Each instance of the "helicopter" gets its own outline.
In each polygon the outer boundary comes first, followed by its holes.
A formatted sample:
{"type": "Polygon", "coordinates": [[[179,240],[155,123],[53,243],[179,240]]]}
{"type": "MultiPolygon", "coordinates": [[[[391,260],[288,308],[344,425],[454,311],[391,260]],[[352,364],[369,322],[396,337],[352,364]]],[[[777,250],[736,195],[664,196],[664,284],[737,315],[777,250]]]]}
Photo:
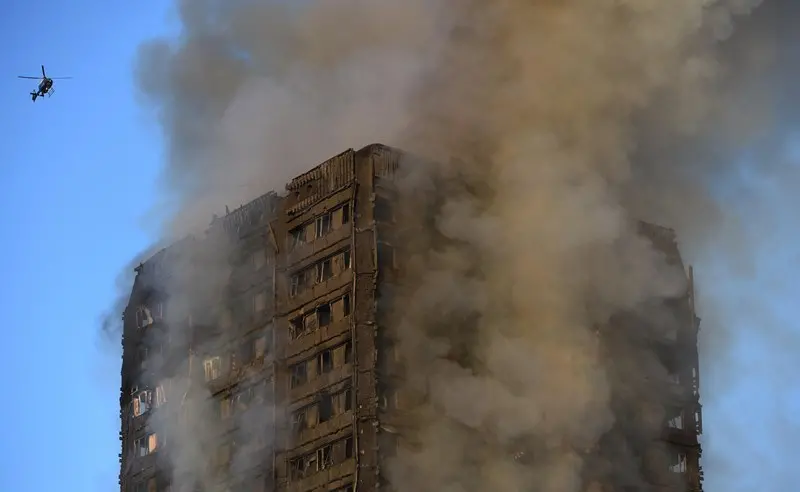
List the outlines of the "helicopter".
{"type": "Polygon", "coordinates": [[[34,103],[38,97],[42,97],[46,94],[51,97],[54,91],[53,86],[55,80],[71,79],[73,77],[47,77],[44,65],[41,66],[42,72],[42,76],[18,76],[19,78],[28,79],[41,80],[38,86],[37,90],[30,92],[31,99],[34,103]]]}

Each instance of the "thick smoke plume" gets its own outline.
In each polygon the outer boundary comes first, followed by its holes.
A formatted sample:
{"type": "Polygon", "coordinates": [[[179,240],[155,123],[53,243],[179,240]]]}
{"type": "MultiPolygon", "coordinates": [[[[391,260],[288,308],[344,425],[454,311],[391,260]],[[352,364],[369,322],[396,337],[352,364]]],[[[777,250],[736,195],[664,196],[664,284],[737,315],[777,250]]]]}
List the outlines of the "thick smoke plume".
{"type": "MultiPolygon", "coordinates": [[[[185,0],[178,5],[183,31],[179,39],[154,41],[142,47],[137,73],[140,88],[155,106],[169,143],[164,200],[164,241],[205,228],[214,213],[244,203],[340,151],[377,141],[407,149],[438,163],[412,172],[402,192],[416,198],[397,212],[412,221],[432,214],[436,233],[408,239],[404,281],[395,293],[394,335],[407,372],[407,393],[427,396],[416,412],[415,446],[399,449],[387,472],[396,490],[480,491],[485,490],[595,491],[595,478],[642,490],[641,452],[625,443],[602,442],[612,452],[603,463],[584,459],[619,422],[609,386],[621,387],[624,408],[658,396],[653,388],[668,378],[663,364],[639,354],[623,336],[613,348],[614,360],[606,358],[595,334],[620,310],[660,320],[650,330],[668,329],[672,321],[652,307],[655,300],[673,297],[686,290],[685,277],[636,233],[635,219],[648,219],[676,228],[686,250],[695,258],[731,237],[737,240],[719,254],[745,257],[750,239],[727,212],[716,207],[711,186],[721,177],[738,171],[730,164],[737,151],[769,134],[774,117],[769,94],[775,74],[776,41],[759,38],[759,25],[740,32],[736,23],[760,11],[758,0],[472,0],[202,1],[185,0]]],[[[173,461],[182,465],[177,490],[204,479],[204,464],[197,450],[214,438],[192,427],[171,433],[173,461]]],[[[188,292],[207,285],[206,296],[225,278],[226,247],[219,246],[175,273],[188,292]]],[[[626,421],[627,430],[645,441],[653,437],[653,422],[626,421]]]]}

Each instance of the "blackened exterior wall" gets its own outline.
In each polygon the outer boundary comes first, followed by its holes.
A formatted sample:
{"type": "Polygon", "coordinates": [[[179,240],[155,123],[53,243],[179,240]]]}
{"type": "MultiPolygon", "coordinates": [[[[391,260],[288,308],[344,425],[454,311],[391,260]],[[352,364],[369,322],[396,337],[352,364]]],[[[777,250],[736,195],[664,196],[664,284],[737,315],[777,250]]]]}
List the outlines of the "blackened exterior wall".
{"type": "MultiPolygon", "coordinates": [[[[181,419],[181,402],[195,394],[206,403],[207,418],[214,419],[214,447],[207,452],[214,483],[234,491],[372,491],[386,485],[380,466],[391,453],[407,423],[401,408],[414,399],[399,392],[401,373],[393,350],[391,333],[380,319],[380,291],[398,275],[392,205],[397,198],[392,183],[402,152],[375,143],[357,151],[348,150],[289,182],[285,197],[269,193],[214,222],[205,237],[186,239],[161,252],[140,266],[124,318],[122,381],[120,404],[122,448],[120,482],[122,492],[164,492],[179,473],[170,459],[169,423],[155,426],[159,413],[181,419]],[[225,266],[223,289],[182,312],[173,308],[171,273],[185,266],[209,265],[207,244],[220,242],[225,266]],[[165,387],[188,373],[189,379],[179,390],[165,387]]],[[[642,351],[655,351],[674,368],[674,384],[663,387],[671,403],[655,410],[664,427],[655,439],[665,452],[674,454],[676,469],[668,475],[652,474],[652,482],[670,490],[701,490],[698,434],[702,431],[698,398],[697,325],[691,292],[668,308],[685,321],[684,328],[659,340],[641,340],[642,351]]],[[[641,232],[683,269],[672,231],[643,223],[641,232]]],[[[621,340],[603,334],[609,350],[621,340]]],[[[614,321],[622,326],[629,321],[622,315],[614,321]]],[[[620,412],[637,412],[642,409],[620,408],[620,412]]],[[[647,450],[651,444],[633,443],[647,450]]],[[[623,373],[618,384],[627,384],[623,373]]]]}

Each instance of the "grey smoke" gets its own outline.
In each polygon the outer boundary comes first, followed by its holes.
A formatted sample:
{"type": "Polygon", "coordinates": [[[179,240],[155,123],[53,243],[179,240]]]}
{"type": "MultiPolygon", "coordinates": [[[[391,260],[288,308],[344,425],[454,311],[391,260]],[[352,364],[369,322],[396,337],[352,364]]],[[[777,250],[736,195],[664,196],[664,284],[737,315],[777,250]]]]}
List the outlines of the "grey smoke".
{"type": "MultiPolygon", "coordinates": [[[[740,0],[620,1],[426,1],[351,0],[298,2],[186,1],[177,3],[184,31],[178,40],[155,40],[143,46],[136,71],[139,85],[156,111],[168,141],[163,239],[168,241],[206,227],[213,213],[244,203],[341,150],[377,141],[408,149],[439,162],[408,176],[408,183],[429,183],[432,174],[450,183],[435,214],[437,234],[409,240],[408,280],[396,293],[406,312],[395,313],[399,350],[406,363],[409,392],[427,393],[428,399],[418,410],[420,451],[401,449],[388,470],[399,490],[525,490],[533,482],[542,491],[593,490],[581,478],[587,469],[580,452],[592,448],[614,423],[609,400],[608,380],[619,377],[601,356],[593,330],[619,309],[648,312],[648,301],[676,294],[685,284],[634,232],[632,220],[643,218],[676,227],[685,252],[701,272],[711,253],[731,265],[747,265],[760,238],[737,212],[721,207],[713,186],[739,172],[732,159],[749,144],[758,152],[753,171],[796,182],[772,151],[777,123],[793,120],[779,82],[786,78],[776,54],[787,40],[763,37],[771,25],[765,12],[787,3],[740,0]],[[515,446],[537,448],[533,467],[524,467],[508,457],[515,446]]],[[[703,355],[712,375],[727,372],[729,385],[739,368],[729,355],[724,317],[709,300],[704,306],[703,355]]],[[[187,299],[198,286],[208,296],[224,279],[224,245],[204,252],[202,265],[218,273],[197,277],[199,263],[188,261],[176,273],[187,299]]],[[[617,459],[600,472],[634,486],[642,485],[630,450],[619,447],[617,459]]],[[[634,359],[634,351],[623,342],[616,348],[622,366],[649,367],[652,381],[665,377],[659,364],[634,359]]],[[[725,468],[727,450],[717,447],[708,459],[707,476],[748,472],[725,468]]],[[[174,457],[195,480],[205,481],[201,457],[179,451],[174,457]]],[[[177,432],[178,450],[196,449],[195,432],[177,432]]],[[[704,401],[724,398],[727,384],[703,392],[704,401]]],[[[630,400],[647,389],[629,381],[630,400]]],[[[701,292],[716,288],[710,281],[700,284],[701,292]]],[[[410,205],[401,214],[424,213],[410,205]]],[[[761,198],[743,196],[751,205],[761,198]]]]}

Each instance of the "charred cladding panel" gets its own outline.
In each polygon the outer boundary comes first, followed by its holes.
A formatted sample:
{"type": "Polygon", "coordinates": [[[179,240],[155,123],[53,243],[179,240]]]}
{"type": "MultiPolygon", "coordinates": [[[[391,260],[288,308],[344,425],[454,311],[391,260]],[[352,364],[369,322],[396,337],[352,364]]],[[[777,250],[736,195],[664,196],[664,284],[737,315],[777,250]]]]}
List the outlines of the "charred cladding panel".
{"type": "Polygon", "coordinates": [[[122,386],[121,396],[122,442],[120,483],[122,491],[161,492],[172,486],[228,486],[258,491],[271,489],[274,424],[274,389],[275,241],[269,225],[282,201],[275,193],[269,193],[221,218],[215,218],[205,235],[187,238],[165,249],[137,268],[137,275],[124,319],[122,386]]]}
{"type": "Polygon", "coordinates": [[[355,198],[357,165],[355,152],[349,150],[296,178],[287,185],[287,196],[280,215],[273,223],[276,239],[281,248],[277,290],[277,314],[279,363],[276,372],[278,419],[275,463],[276,489],[298,491],[345,488],[353,484],[356,469],[354,421],[356,390],[354,386],[356,361],[353,327],[356,252],[352,240],[358,212],[355,198]]]}
{"type": "MultiPolygon", "coordinates": [[[[122,424],[121,491],[161,492],[176,484],[252,491],[372,491],[389,485],[386,468],[401,446],[414,446],[414,409],[431,396],[405,382],[392,311],[401,310],[394,298],[407,270],[409,251],[426,247],[425,238],[435,225],[439,185],[408,174],[411,158],[397,149],[375,144],[356,151],[349,149],[290,181],[283,197],[271,192],[214,221],[205,236],[188,238],[162,251],[140,266],[124,319],[122,386],[120,398],[122,424]],[[415,194],[400,193],[395,183],[416,181],[415,194]]],[[[588,450],[585,480],[615,486],[615,477],[604,475],[604,460],[612,459],[620,445],[637,453],[649,483],[678,490],[700,491],[700,447],[701,417],[698,396],[697,327],[690,276],[688,294],[659,304],[648,314],[618,313],[599,334],[610,355],[619,344],[664,362],[664,379],[653,382],[638,400],[617,399],[618,423],[594,450],[588,450]],[[638,328],[643,322],[653,326],[644,338],[638,328]]],[[[672,230],[640,223],[640,230],[679,272],[684,269],[672,230]]],[[[609,364],[613,392],[629,391],[636,386],[637,367],[609,364]]],[[[535,453],[516,447],[512,453],[519,466],[535,462],[535,453]]]]}
{"type": "Polygon", "coordinates": [[[671,490],[700,491],[701,487],[700,447],[698,437],[702,429],[699,399],[699,382],[697,346],[697,319],[694,313],[692,275],[682,262],[673,230],[644,223],[639,225],[639,231],[665,259],[668,270],[663,274],[684,277],[686,289],[671,298],[660,298],[637,308],[635,312],[618,313],[611,317],[607,325],[598,328],[598,334],[606,359],[604,363],[611,388],[612,409],[618,417],[614,426],[603,438],[595,456],[588,459],[590,472],[599,482],[611,485],[626,483],[624,477],[605,475],[605,462],[632,454],[641,457],[641,476],[651,485],[671,490]]]}

